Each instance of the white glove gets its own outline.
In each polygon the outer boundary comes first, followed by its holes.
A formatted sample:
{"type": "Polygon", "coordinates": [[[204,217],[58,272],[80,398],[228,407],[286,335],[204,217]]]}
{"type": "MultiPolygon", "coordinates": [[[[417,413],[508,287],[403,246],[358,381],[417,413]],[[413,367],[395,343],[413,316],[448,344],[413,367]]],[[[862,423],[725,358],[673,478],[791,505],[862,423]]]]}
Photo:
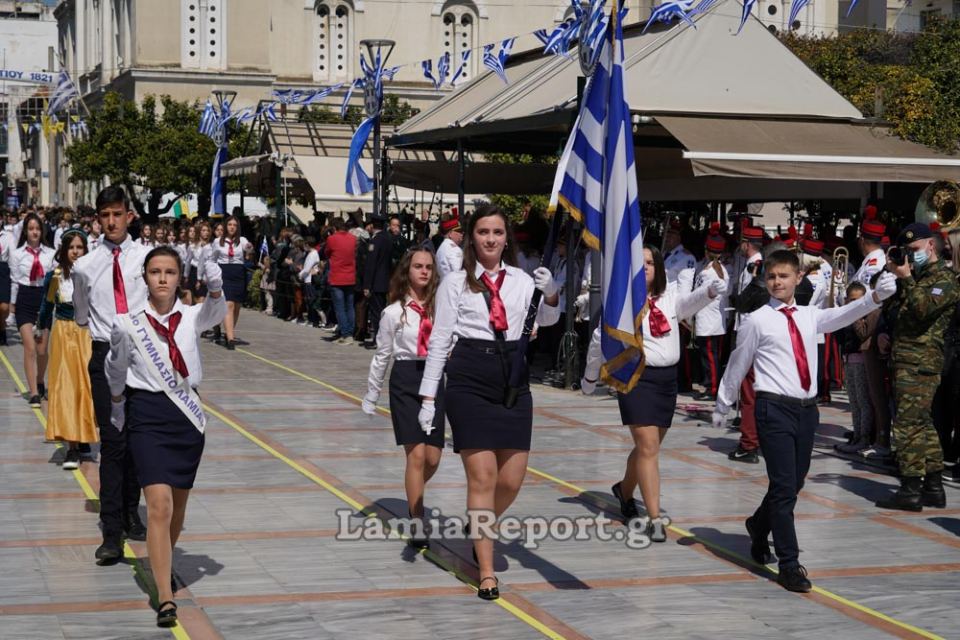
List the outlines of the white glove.
{"type": "Polygon", "coordinates": [[[533,275],[536,288],[543,292],[544,297],[550,297],[557,293],[559,289],[549,269],[541,266],[534,270],[533,275]]]}
{"type": "Polygon", "coordinates": [[[727,425],[727,417],[725,414],[715,410],[712,414],[711,422],[713,427],[721,429],[725,429],[727,425]]]}
{"type": "Polygon", "coordinates": [[[714,280],[708,286],[708,296],[712,299],[722,296],[728,292],[728,286],[725,280],[714,280]]]}
{"type": "Polygon", "coordinates": [[[430,435],[434,429],[433,422],[435,414],[435,404],[434,400],[423,400],[418,416],[418,420],[422,430],[428,435],[430,435]]]}
{"type": "Polygon", "coordinates": [[[595,381],[590,382],[585,377],[581,379],[580,384],[581,392],[585,395],[593,395],[594,391],[595,391],[597,382],[595,381]]]}
{"type": "Polygon", "coordinates": [[[589,293],[583,293],[576,298],[575,303],[575,308],[579,310],[583,308],[588,305],[589,301],[589,293]]]}
{"type": "Polygon", "coordinates": [[[374,416],[376,413],[376,404],[379,398],[378,395],[371,392],[368,392],[362,401],[361,408],[363,412],[369,416],[374,416]]]}
{"type": "Polygon", "coordinates": [[[897,277],[892,273],[886,271],[881,274],[876,283],[874,290],[877,296],[881,301],[889,298],[897,292],[897,277]]]}
{"type": "Polygon", "coordinates": [[[217,293],[222,291],[223,286],[222,271],[215,258],[214,252],[208,252],[206,261],[203,267],[204,271],[204,281],[207,288],[210,293],[217,293]]]}
{"type": "Polygon", "coordinates": [[[125,422],[125,400],[123,397],[118,401],[111,399],[111,410],[110,421],[112,426],[114,426],[117,430],[122,432],[125,422]]]}

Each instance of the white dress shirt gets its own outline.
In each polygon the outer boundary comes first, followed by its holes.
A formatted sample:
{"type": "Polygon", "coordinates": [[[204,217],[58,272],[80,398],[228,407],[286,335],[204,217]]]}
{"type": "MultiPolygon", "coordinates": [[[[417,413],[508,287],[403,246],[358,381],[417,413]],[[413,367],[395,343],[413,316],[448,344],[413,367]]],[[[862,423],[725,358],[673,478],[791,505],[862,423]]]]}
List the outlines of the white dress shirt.
{"type": "MultiPolygon", "coordinates": [[[[708,285],[689,292],[681,292],[676,283],[668,283],[666,290],[656,301],[656,306],[667,317],[670,328],[666,334],[655,338],[650,334],[649,312],[644,313],[642,324],[643,349],[647,367],[663,367],[675,365],[679,361],[681,352],[679,325],[680,321],[688,319],[712,301],[708,292],[708,285]]],[[[588,351],[584,378],[596,381],[603,361],[600,329],[599,325],[592,336],[588,351]]]]}
{"type": "Polygon", "coordinates": [[[0,262],[9,263],[12,252],[16,244],[16,240],[11,233],[10,233],[4,228],[0,233],[0,262]]]}
{"type": "Polygon", "coordinates": [[[175,243],[170,246],[177,252],[180,257],[183,268],[183,279],[187,277],[192,258],[192,253],[191,246],[186,243],[175,243]]]}
{"type": "Polygon", "coordinates": [[[444,238],[437,251],[436,257],[437,261],[437,267],[440,278],[443,279],[450,273],[462,270],[462,262],[463,256],[462,249],[454,242],[448,238],[444,238]]]}
{"type": "Polygon", "coordinates": [[[663,256],[667,279],[668,282],[677,282],[680,272],[686,269],[693,269],[696,265],[696,258],[680,244],[663,256]]]}
{"type": "Polygon", "coordinates": [[[150,249],[156,248],[158,246],[156,242],[151,239],[138,238],[134,242],[138,245],[150,249]]]}
{"type": "Polygon", "coordinates": [[[101,235],[94,236],[93,234],[89,234],[87,240],[87,253],[91,252],[100,246],[103,240],[103,236],[101,235]]]}
{"type": "MultiPolygon", "coordinates": [[[[421,396],[434,397],[445,366],[447,358],[456,338],[495,340],[495,335],[490,323],[490,311],[482,294],[470,290],[466,284],[466,272],[462,270],[450,274],[442,280],[436,295],[434,324],[429,342],[427,362],[420,390],[421,396]]],[[[499,293],[506,310],[508,327],[504,337],[508,342],[520,339],[527,311],[535,289],[534,280],[519,268],[501,264],[501,268],[507,271],[499,293]]],[[[537,314],[537,321],[540,326],[554,325],[559,320],[560,306],[548,306],[541,300],[537,314]]],[[[478,261],[474,270],[478,280],[485,271],[478,261]]],[[[495,283],[498,276],[491,276],[495,283]]]]}
{"type": "Polygon", "coordinates": [[[303,266],[299,273],[299,276],[302,282],[306,283],[310,282],[313,268],[318,266],[320,261],[319,253],[314,249],[310,249],[304,261],[303,266]]]}
{"type": "MultiPolygon", "coordinates": [[[[695,315],[695,333],[696,337],[707,336],[720,336],[726,334],[726,308],[728,304],[728,295],[724,294],[711,300],[699,311],[695,315]]],[[[727,270],[721,266],[720,270],[722,275],[718,275],[711,261],[704,260],[699,266],[694,285],[695,290],[719,281],[727,282],[729,292],[729,276],[727,270]]]]}
{"type": "Polygon", "coordinates": [[[755,390],[796,398],[808,399],[817,396],[818,365],[817,334],[830,333],[845,327],[879,307],[870,292],[859,300],[840,307],[825,309],[808,306],[795,306],[793,316],[802,337],[811,380],[810,388],[806,391],[802,387],[790,336],[787,315],[778,310],[786,305],[773,297],[767,304],[745,318],[737,337],[737,347],[732,353],[719,387],[717,407],[723,414],[737,401],[741,382],[752,365],[755,377],[754,386],[755,390]]]}
{"type": "Polygon", "coordinates": [[[63,233],[67,230],[63,227],[58,226],[54,233],[53,247],[56,251],[61,246],[63,233]]]}
{"type": "Polygon", "coordinates": [[[252,247],[251,243],[245,238],[241,236],[233,245],[233,257],[230,256],[230,244],[224,240],[222,245],[220,240],[214,240],[209,247],[215,254],[215,259],[218,264],[244,264],[244,257],[246,250],[252,247]]]}
{"type": "Polygon", "coordinates": [[[885,253],[882,248],[878,248],[867,254],[859,268],[852,279],[861,283],[869,288],[872,277],[877,273],[884,269],[887,261],[885,253]]]}
{"type": "Polygon", "coordinates": [[[55,266],[55,251],[45,245],[39,245],[40,254],[39,258],[44,272],[38,280],[31,280],[30,276],[34,260],[34,255],[28,251],[28,244],[12,250],[10,254],[11,288],[11,303],[16,304],[19,286],[32,287],[42,287],[44,275],[55,266]]]}
{"type": "MultiPolygon", "coordinates": [[[[116,307],[113,286],[113,249],[116,245],[104,237],[99,247],[78,259],[71,269],[71,277],[74,282],[75,321],[80,326],[87,326],[94,341],[109,342],[116,312],[116,307]]],[[[144,259],[152,248],[135,243],[128,235],[122,244],[119,259],[124,282],[124,289],[129,312],[134,313],[144,308],[147,298],[147,289],[143,274],[144,259]]]]}
{"type": "Polygon", "coordinates": [[[190,255],[190,266],[194,268],[199,268],[201,258],[201,254],[205,246],[198,242],[195,243],[188,243],[190,255]]]}
{"type": "Polygon", "coordinates": [[[379,397],[391,358],[396,361],[422,360],[426,358],[418,356],[418,343],[421,315],[409,305],[411,298],[407,297],[404,303],[406,308],[398,301],[387,306],[381,315],[377,338],[377,349],[371,362],[368,377],[368,394],[379,397]]]}
{"type": "MultiPolygon", "coordinates": [[[[144,311],[165,326],[169,326],[168,317],[175,312],[180,312],[182,317],[174,335],[177,346],[184,360],[189,374],[187,381],[192,388],[197,389],[203,379],[199,343],[201,333],[219,324],[225,316],[227,309],[225,297],[221,295],[215,298],[208,295],[200,305],[185,306],[177,299],[169,313],[161,315],[148,303],[144,311]]],[[[112,396],[122,395],[125,386],[151,392],[164,392],[165,388],[157,382],[151,370],[155,365],[150,361],[144,360],[135,343],[135,338],[128,333],[120,318],[116,316],[112,332],[111,347],[106,360],[105,371],[112,396]]],[[[166,345],[166,341],[158,335],[160,344],[166,345]]]]}
{"type": "MultiPolygon", "coordinates": [[[[739,294],[744,291],[753,279],[754,276],[750,272],[752,265],[758,262],[762,262],[763,258],[761,254],[757,253],[747,259],[741,272],[739,278],[736,293],[739,294]]],[[[742,321],[747,318],[749,314],[738,314],[736,316],[734,329],[738,332],[742,321]]]]}

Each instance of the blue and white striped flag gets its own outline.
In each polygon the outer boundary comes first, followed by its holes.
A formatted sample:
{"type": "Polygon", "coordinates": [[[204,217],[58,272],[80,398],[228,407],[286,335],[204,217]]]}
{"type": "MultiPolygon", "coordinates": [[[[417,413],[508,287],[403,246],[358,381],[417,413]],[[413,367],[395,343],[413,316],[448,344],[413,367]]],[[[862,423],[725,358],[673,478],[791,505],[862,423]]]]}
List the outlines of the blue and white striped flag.
{"type": "Polygon", "coordinates": [[[364,171],[360,163],[362,153],[377,116],[364,120],[357,129],[351,141],[346,180],[346,192],[352,195],[360,195],[368,193],[373,190],[373,181],[364,171]]]}
{"type": "Polygon", "coordinates": [[[607,383],[621,392],[629,392],[640,378],[645,365],[642,340],[642,321],[647,299],[642,235],[630,109],[626,101],[623,66],[623,35],[621,21],[614,6],[597,68],[586,89],[581,110],[558,167],[552,198],[552,206],[559,202],[584,224],[584,242],[602,254],[602,333],[601,346],[604,362],[600,373],[607,383]]]}
{"type": "Polygon", "coordinates": [[[211,211],[213,215],[225,215],[224,195],[225,191],[225,181],[221,174],[221,166],[227,159],[227,146],[226,143],[219,147],[218,152],[216,153],[212,169],[211,186],[211,211]]]}
{"type": "Polygon", "coordinates": [[[797,20],[800,13],[806,6],[810,4],[811,0],[791,0],[791,8],[789,18],[787,25],[788,30],[793,28],[792,26],[797,20]]]}
{"type": "Polygon", "coordinates": [[[451,80],[451,86],[455,88],[457,86],[458,82],[467,70],[467,65],[472,52],[470,49],[462,52],[461,57],[460,64],[451,80]]]}
{"type": "Polygon", "coordinates": [[[438,83],[436,88],[439,89],[444,83],[449,75],[451,61],[449,52],[445,52],[438,60],[437,65],[437,79],[438,83]]]}
{"type": "Polygon", "coordinates": [[[261,260],[266,255],[269,253],[269,249],[267,239],[264,234],[260,247],[260,253],[259,255],[261,260]]]}
{"type": "Polygon", "coordinates": [[[66,71],[62,70],[58,76],[57,83],[53,93],[50,98],[47,111],[50,116],[63,109],[75,98],[79,98],[79,92],[66,71]]]}
{"type": "Polygon", "coordinates": [[[510,38],[500,42],[500,51],[496,56],[492,52],[496,45],[492,44],[484,46],[483,51],[483,64],[496,73],[505,84],[509,84],[509,80],[506,75],[505,69],[505,65],[510,56],[516,38],[510,38]]]}
{"type": "Polygon", "coordinates": [[[199,130],[200,133],[208,137],[213,138],[218,127],[217,116],[215,109],[209,100],[208,100],[201,115],[199,130]]]}
{"type": "Polygon", "coordinates": [[[642,33],[646,33],[650,26],[658,22],[668,23],[678,18],[686,22],[695,28],[695,24],[689,15],[693,8],[693,0],[668,0],[653,9],[644,27],[642,33]]]}
{"type": "Polygon", "coordinates": [[[540,44],[546,45],[549,40],[549,34],[546,29],[539,29],[532,34],[542,43],[540,44]]]}
{"type": "Polygon", "coordinates": [[[431,81],[437,90],[439,89],[440,83],[438,83],[433,73],[433,65],[432,60],[427,59],[421,62],[422,71],[425,78],[431,81]]]}
{"type": "Polygon", "coordinates": [[[743,8],[742,12],[741,21],[737,33],[739,35],[746,23],[749,18],[753,8],[757,3],[758,0],[743,0],[743,8]]]}
{"type": "Polygon", "coordinates": [[[694,8],[690,10],[688,15],[692,16],[695,15],[705,13],[711,9],[722,0],[701,0],[694,8]]]}
{"type": "Polygon", "coordinates": [[[364,78],[357,78],[350,84],[348,88],[341,106],[341,119],[346,119],[349,104],[355,89],[364,87],[364,78]]]}

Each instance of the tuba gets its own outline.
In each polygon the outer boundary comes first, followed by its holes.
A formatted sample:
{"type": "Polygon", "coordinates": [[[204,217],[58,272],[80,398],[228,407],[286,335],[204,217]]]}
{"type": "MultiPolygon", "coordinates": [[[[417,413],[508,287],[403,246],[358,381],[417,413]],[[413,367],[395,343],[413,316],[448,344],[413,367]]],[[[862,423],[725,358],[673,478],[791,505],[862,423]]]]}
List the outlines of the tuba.
{"type": "Polygon", "coordinates": [[[915,209],[915,221],[929,224],[935,222],[939,223],[942,229],[960,228],[960,186],[957,182],[944,180],[932,183],[922,192],[915,209]]]}

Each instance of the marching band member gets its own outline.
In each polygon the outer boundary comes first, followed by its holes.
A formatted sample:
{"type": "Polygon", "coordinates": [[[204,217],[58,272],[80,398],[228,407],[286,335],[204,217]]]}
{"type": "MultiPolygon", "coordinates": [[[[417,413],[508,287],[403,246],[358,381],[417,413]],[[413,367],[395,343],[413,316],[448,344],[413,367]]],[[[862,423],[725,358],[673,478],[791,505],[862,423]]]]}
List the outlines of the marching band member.
{"type": "Polygon", "coordinates": [[[683,246],[681,235],[682,225],[678,219],[672,218],[665,232],[663,257],[668,283],[675,283],[682,271],[695,268],[696,264],[696,257],[683,246]]]}
{"type": "Polygon", "coordinates": [[[177,606],[173,600],[172,551],[182,530],[189,493],[193,486],[204,448],[206,419],[196,390],[202,381],[200,353],[200,333],[222,321],[227,311],[223,296],[220,271],[211,254],[204,266],[209,294],[202,305],[183,305],[177,296],[183,269],[178,253],[171,247],[158,247],[149,252],[142,268],[148,291],[148,302],[142,311],[117,316],[112,329],[110,349],[107,359],[107,375],[111,397],[111,423],[117,431],[126,430],[131,454],[135,461],[138,481],[146,497],[148,518],[147,548],[158,596],[157,624],[162,627],[173,626],[177,620],[177,606]]]}
{"type": "MultiPolygon", "coordinates": [[[[722,346],[727,327],[726,319],[727,295],[722,295],[712,300],[694,315],[695,340],[700,352],[704,391],[696,400],[715,400],[719,383],[722,376],[721,366],[722,346]]],[[[726,241],[719,233],[719,225],[712,227],[705,243],[705,257],[698,267],[698,271],[693,289],[699,289],[716,281],[724,282],[728,291],[730,276],[720,260],[726,248],[726,241]]]]}
{"type": "MultiPolygon", "coordinates": [[[[228,311],[224,320],[225,345],[228,350],[235,350],[235,329],[238,322],[241,306],[246,294],[246,278],[244,264],[244,254],[252,245],[248,240],[240,235],[240,225],[237,217],[229,216],[223,226],[223,235],[211,245],[215,260],[220,266],[223,276],[223,289],[228,311]]],[[[207,260],[203,265],[210,264],[207,260]]],[[[208,279],[204,273],[204,280],[208,279]]]]}
{"type": "MultiPolygon", "coordinates": [[[[422,519],[424,487],[438,468],[444,443],[443,385],[438,385],[435,404],[438,408],[429,434],[420,428],[418,417],[421,404],[419,393],[426,361],[428,343],[432,329],[436,293],[439,282],[432,252],[425,249],[415,249],[406,252],[395,270],[390,284],[389,303],[381,317],[377,339],[377,350],[370,364],[367,393],[363,399],[362,410],[369,415],[375,415],[387,367],[392,357],[393,365],[389,385],[390,408],[396,444],[404,447],[406,458],[405,484],[410,518],[422,519]]],[[[421,529],[410,541],[413,546],[420,548],[428,546],[421,529]]]]}
{"type": "Polygon", "coordinates": [[[79,445],[98,442],[96,417],[94,413],[90,381],[87,365],[92,355],[91,339],[87,329],[79,327],[74,321],[73,284],[70,274],[74,263],[87,252],[86,236],[80,229],[68,229],[61,235],[61,245],[56,254],[58,267],[48,273],[44,281],[44,293],[37,324],[38,330],[49,332],[50,371],[49,375],[50,389],[46,426],[46,439],[66,442],[67,450],[61,469],[73,470],[78,468],[80,459],[79,445]]]}
{"type": "MultiPolygon", "coordinates": [[[[429,343],[427,361],[420,389],[422,404],[419,416],[420,427],[430,433],[436,415],[435,400],[442,375],[446,370],[446,412],[452,428],[455,452],[460,453],[467,478],[467,507],[474,525],[481,510],[498,517],[512,504],[520,489],[526,471],[532,433],[532,397],[529,390],[527,372],[520,372],[523,385],[512,407],[506,401],[509,369],[535,288],[541,290],[544,296],[536,316],[541,327],[556,323],[559,315],[557,288],[547,267],[538,268],[533,279],[515,266],[515,249],[507,215],[494,205],[481,206],[469,219],[464,240],[463,269],[448,274],[441,282],[437,295],[435,322],[429,343]]],[[[493,572],[493,532],[470,527],[480,575],[478,597],[488,600],[499,599],[498,581],[493,572]]]]}
{"type": "MultiPolygon", "coordinates": [[[[689,318],[715,300],[722,300],[727,290],[726,280],[721,278],[712,279],[693,291],[681,290],[677,283],[668,283],[662,256],[657,248],[648,245],[644,250],[648,313],[644,314],[642,322],[643,349],[646,366],[636,386],[628,393],[618,393],[618,402],[622,423],[630,428],[634,446],[629,455],[623,479],[612,486],[612,492],[619,501],[622,515],[628,521],[639,516],[632,496],[638,484],[649,519],[647,533],[653,542],[664,542],[666,538],[665,524],[659,510],[660,482],[658,462],[660,445],[671,425],[678,395],[676,368],[681,356],[680,321],[689,318]]],[[[600,326],[594,332],[589,349],[581,390],[586,395],[593,394],[602,362],[600,326]]]]}
{"type": "Polygon", "coordinates": [[[440,221],[440,229],[444,238],[437,250],[437,269],[441,280],[448,274],[462,269],[463,253],[461,246],[464,240],[459,215],[454,207],[451,216],[440,221]]]}
{"type": "Polygon", "coordinates": [[[43,296],[43,286],[45,274],[54,267],[54,250],[42,243],[44,229],[42,220],[35,214],[31,213],[24,220],[17,248],[11,254],[10,260],[11,278],[11,301],[15,308],[15,318],[23,346],[24,369],[29,391],[29,405],[38,408],[46,392],[42,382],[47,364],[47,349],[41,334],[35,334],[35,328],[43,296]]]}

